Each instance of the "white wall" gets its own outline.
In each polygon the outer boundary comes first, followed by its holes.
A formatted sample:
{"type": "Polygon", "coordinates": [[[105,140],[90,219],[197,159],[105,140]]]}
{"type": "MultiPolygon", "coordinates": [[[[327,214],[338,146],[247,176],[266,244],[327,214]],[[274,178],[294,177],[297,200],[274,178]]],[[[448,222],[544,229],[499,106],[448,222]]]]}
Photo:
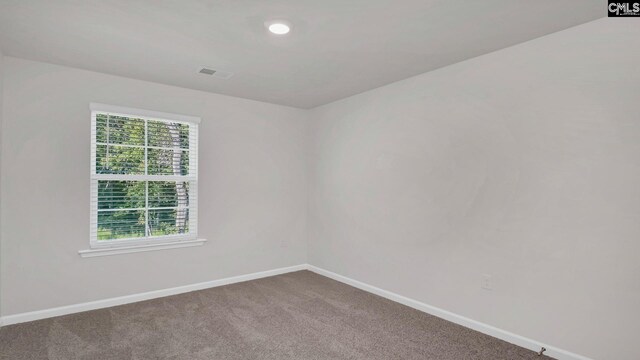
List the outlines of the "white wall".
{"type": "Polygon", "coordinates": [[[7,315],[171,287],[305,263],[306,259],[306,203],[307,199],[305,151],[306,113],[301,110],[57,66],[5,57],[5,115],[3,127],[2,178],[2,315],[7,315]],[[81,258],[76,251],[89,247],[89,198],[90,102],[95,102],[200,116],[199,228],[200,236],[209,240],[205,246],[95,258],[81,258]]]}
{"type": "Polygon", "coordinates": [[[0,165],[1,201],[0,314],[6,315],[177,286],[302,263],[308,260],[311,264],[561,348],[598,359],[640,359],[635,337],[640,331],[640,119],[636,105],[640,91],[640,27],[636,19],[603,19],[390,85],[307,112],[289,108],[12,58],[4,57],[4,105],[0,165]],[[211,242],[201,247],[83,259],[76,252],[88,248],[89,122],[88,103],[98,102],[201,116],[200,233],[211,242]],[[480,290],[481,274],[493,275],[494,291],[480,290]]]}
{"type": "Polygon", "coordinates": [[[309,263],[524,336],[597,359],[640,360],[637,338],[640,333],[640,152],[640,22],[635,19],[605,19],[599,20],[377,89],[313,110],[310,188],[309,263]],[[495,290],[487,291],[480,288],[482,274],[492,274],[495,290]]]}

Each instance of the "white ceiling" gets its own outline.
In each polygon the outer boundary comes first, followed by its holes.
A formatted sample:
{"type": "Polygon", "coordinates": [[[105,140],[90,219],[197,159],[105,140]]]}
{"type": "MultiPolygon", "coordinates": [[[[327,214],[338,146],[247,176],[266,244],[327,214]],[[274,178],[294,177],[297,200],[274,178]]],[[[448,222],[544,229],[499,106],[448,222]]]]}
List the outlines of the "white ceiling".
{"type": "Polygon", "coordinates": [[[303,108],[314,107],[386,84],[602,17],[607,13],[603,0],[227,0],[0,0],[0,44],[3,54],[173,85],[303,108]],[[290,21],[294,27],[289,35],[278,37],[265,32],[264,21],[281,18],[290,21]],[[227,80],[196,74],[201,64],[236,73],[227,80]]]}

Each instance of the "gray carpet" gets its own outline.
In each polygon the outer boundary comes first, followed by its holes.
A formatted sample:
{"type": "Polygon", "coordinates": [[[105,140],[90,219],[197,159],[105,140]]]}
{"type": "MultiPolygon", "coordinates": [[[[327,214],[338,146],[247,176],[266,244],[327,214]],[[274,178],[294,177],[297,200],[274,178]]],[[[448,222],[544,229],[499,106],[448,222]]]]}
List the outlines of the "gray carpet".
{"type": "Polygon", "coordinates": [[[0,331],[0,355],[2,359],[90,359],[94,360],[123,359],[356,359],[424,359],[448,360],[483,359],[547,359],[532,352],[307,271],[302,271],[283,275],[110,308],[3,327],[0,331]]]}

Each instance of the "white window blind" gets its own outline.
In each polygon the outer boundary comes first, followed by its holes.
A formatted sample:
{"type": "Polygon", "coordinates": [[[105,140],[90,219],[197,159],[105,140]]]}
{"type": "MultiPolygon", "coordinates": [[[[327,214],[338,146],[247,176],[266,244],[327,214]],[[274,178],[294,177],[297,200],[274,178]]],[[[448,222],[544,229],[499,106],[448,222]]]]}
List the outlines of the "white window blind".
{"type": "Polygon", "coordinates": [[[91,209],[90,243],[92,248],[126,246],[197,239],[197,208],[198,130],[199,118],[187,116],[148,111],[93,103],[91,107],[91,187],[90,191],[91,209]]]}

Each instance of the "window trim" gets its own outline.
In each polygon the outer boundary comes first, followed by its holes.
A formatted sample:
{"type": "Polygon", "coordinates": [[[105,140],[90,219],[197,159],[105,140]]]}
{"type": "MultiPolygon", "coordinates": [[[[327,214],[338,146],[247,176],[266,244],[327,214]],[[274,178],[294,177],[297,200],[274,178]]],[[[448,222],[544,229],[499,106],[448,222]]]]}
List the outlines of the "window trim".
{"type": "Polygon", "coordinates": [[[208,241],[205,239],[196,239],[194,240],[184,240],[172,242],[162,242],[151,244],[141,244],[129,246],[122,246],[107,248],[97,248],[77,251],[82,258],[106,256],[140,252],[161,250],[199,246],[203,245],[208,241]]]}
{"type": "Polygon", "coordinates": [[[198,124],[202,121],[200,117],[176,114],[142,109],[131,108],[119,106],[103,104],[101,103],[90,103],[90,108],[91,112],[108,112],[113,115],[117,115],[127,117],[132,116],[138,116],[142,118],[147,118],[167,120],[178,122],[198,124]]]}
{"type": "Polygon", "coordinates": [[[197,199],[198,175],[198,126],[201,120],[199,117],[162,112],[96,103],[90,103],[91,119],[90,194],[90,249],[78,251],[81,256],[88,257],[173,248],[202,245],[206,240],[198,238],[198,203],[197,199]],[[117,239],[105,241],[99,241],[95,235],[97,228],[97,200],[94,204],[92,200],[97,194],[97,184],[98,180],[95,172],[95,168],[97,142],[95,129],[96,125],[96,114],[102,112],[108,113],[112,115],[128,117],[137,117],[147,120],[161,120],[194,125],[196,130],[194,144],[190,143],[189,149],[183,149],[189,152],[189,160],[194,166],[195,174],[190,174],[186,176],[168,175],[145,175],[99,174],[100,180],[149,181],[185,181],[190,183],[190,194],[194,197],[189,199],[189,217],[194,220],[190,225],[189,234],[153,236],[138,238],[117,239]]]}

